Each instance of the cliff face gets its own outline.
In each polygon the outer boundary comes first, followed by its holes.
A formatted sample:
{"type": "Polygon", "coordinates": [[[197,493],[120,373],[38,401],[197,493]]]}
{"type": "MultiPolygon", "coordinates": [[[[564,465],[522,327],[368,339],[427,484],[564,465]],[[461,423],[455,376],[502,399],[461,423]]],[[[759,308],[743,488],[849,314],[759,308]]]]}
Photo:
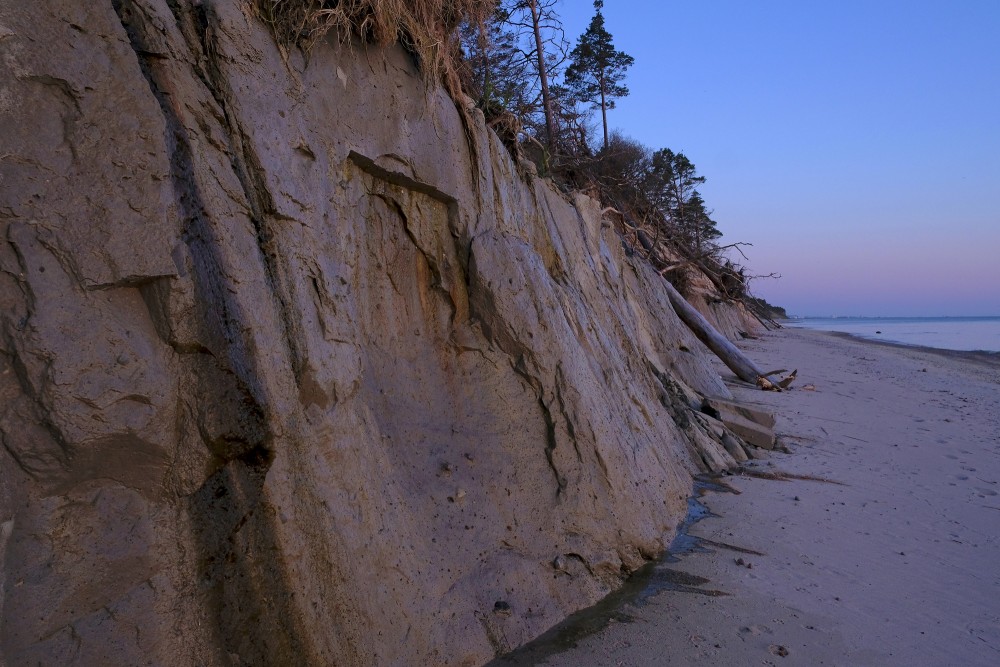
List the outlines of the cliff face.
{"type": "Polygon", "coordinates": [[[0,0],[0,532],[0,660],[13,664],[477,664],[521,643],[615,587],[624,575],[661,550],[683,512],[699,441],[685,400],[728,393],[662,295],[657,274],[626,255],[591,199],[566,200],[538,178],[522,176],[473,110],[466,124],[443,91],[427,87],[405,51],[321,43],[305,64],[300,53],[282,53],[243,3],[218,0],[108,0],[28,3],[0,0]]]}

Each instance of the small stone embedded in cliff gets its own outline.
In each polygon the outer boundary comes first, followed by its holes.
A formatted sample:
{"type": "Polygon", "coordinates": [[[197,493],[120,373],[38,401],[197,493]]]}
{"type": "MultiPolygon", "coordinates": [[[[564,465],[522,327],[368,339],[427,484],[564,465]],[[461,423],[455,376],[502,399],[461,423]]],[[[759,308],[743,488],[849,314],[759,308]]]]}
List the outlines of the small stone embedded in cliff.
{"type": "Polygon", "coordinates": [[[698,396],[730,397],[698,342],[677,318],[656,272],[625,252],[613,229],[601,225],[600,205],[581,194],[568,198],[515,164],[484,122],[427,81],[404,50],[322,40],[309,53],[283,52],[245,2],[145,0],[33,3],[0,0],[0,435],[0,661],[10,664],[479,664],[526,641],[618,586],[624,576],[663,550],[686,506],[691,478],[710,449],[716,467],[734,460],[698,420],[681,425],[698,396]]]}

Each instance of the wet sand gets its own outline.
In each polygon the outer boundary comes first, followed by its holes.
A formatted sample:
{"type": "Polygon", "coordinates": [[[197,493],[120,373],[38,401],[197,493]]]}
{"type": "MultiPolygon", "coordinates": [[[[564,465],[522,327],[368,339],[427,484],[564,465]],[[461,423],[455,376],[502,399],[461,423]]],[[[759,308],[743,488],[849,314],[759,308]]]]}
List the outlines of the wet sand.
{"type": "Polygon", "coordinates": [[[603,629],[577,641],[575,647],[544,657],[553,647],[520,664],[573,665],[999,665],[1000,656],[1000,360],[991,355],[954,353],[874,343],[817,331],[786,329],[741,346],[764,368],[799,368],[795,390],[776,395],[733,384],[737,399],[771,407],[778,414],[777,432],[790,453],[755,462],[748,472],[822,478],[779,481],[746,474],[725,479],[738,493],[708,493],[700,500],[715,514],[691,526],[690,534],[704,539],[699,549],[668,565],[687,585],[637,597],[621,605],[603,629]]]}

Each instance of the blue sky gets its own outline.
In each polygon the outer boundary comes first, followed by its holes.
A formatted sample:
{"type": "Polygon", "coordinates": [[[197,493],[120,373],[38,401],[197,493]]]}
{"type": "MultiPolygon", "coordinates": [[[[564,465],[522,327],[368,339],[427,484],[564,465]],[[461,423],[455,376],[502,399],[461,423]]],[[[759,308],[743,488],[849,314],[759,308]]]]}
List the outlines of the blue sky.
{"type": "MultiPolygon", "coordinates": [[[[682,150],[708,179],[701,190],[728,242],[744,241],[753,274],[781,273],[781,280],[755,280],[752,290],[797,315],[1000,315],[1000,0],[912,1],[699,0],[646,2],[605,0],[604,16],[617,47],[636,58],[627,80],[631,93],[609,115],[609,125],[651,147],[682,150]]],[[[559,8],[569,41],[574,43],[594,13],[591,0],[563,0],[559,8]]]]}

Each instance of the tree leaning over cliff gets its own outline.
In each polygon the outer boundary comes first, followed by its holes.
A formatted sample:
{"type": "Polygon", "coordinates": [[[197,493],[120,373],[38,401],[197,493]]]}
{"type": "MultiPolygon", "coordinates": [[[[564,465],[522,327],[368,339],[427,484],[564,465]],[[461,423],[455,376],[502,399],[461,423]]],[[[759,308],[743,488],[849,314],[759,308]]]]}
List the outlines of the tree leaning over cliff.
{"type": "Polygon", "coordinates": [[[546,131],[546,143],[550,151],[554,153],[555,145],[556,131],[553,107],[549,85],[549,67],[547,63],[545,44],[545,39],[542,33],[546,23],[554,18],[553,0],[517,0],[514,4],[514,9],[525,13],[529,19],[535,46],[534,57],[541,90],[542,102],[546,131]]]}
{"type": "Polygon", "coordinates": [[[482,24],[465,24],[461,30],[463,50],[466,58],[465,66],[470,76],[471,94],[487,114],[488,119],[501,108],[514,115],[523,127],[530,128],[527,134],[544,145],[550,154],[554,153],[559,130],[553,81],[557,78],[569,48],[565,41],[561,21],[555,9],[558,0],[499,0],[494,11],[482,24]]]}
{"type": "Polygon", "coordinates": [[[507,111],[521,120],[534,112],[537,106],[537,86],[533,82],[533,53],[521,49],[521,36],[512,22],[512,9],[501,3],[481,27],[467,22],[462,25],[460,35],[465,60],[464,64],[469,77],[467,93],[475,99],[477,104],[485,113],[488,121],[502,111],[507,111]]]}
{"type": "Polygon", "coordinates": [[[694,190],[684,204],[683,216],[680,220],[680,225],[682,236],[695,252],[698,258],[717,251],[714,241],[723,235],[717,228],[717,222],[711,218],[712,212],[706,208],[704,200],[698,191],[694,190]]]}
{"type": "Polygon", "coordinates": [[[704,201],[695,189],[707,179],[698,174],[695,166],[683,153],[661,148],[652,154],[649,167],[644,179],[644,187],[647,197],[669,220],[679,241],[699,255],[704,252],[704,242],[721,236],[704,207],[704,201]]]}
{"type": "Polygon", "coordinates": [[[601,110],[604,135],[604,149],[609,147],[609,137],[606,111],[614,108],[616,98],[624,97],[629,94],[628,88],[620,83],[625,75],[625,71],[635,62],[631,56],[615,49],[611,35],[606,29],[602,12],[603,0],[594,0],[595,14],[588,28],[580,38],[570,57],[572,62],[566,71],[565,79],[567,84],[580,100],[590,103],[601,110]]]}

